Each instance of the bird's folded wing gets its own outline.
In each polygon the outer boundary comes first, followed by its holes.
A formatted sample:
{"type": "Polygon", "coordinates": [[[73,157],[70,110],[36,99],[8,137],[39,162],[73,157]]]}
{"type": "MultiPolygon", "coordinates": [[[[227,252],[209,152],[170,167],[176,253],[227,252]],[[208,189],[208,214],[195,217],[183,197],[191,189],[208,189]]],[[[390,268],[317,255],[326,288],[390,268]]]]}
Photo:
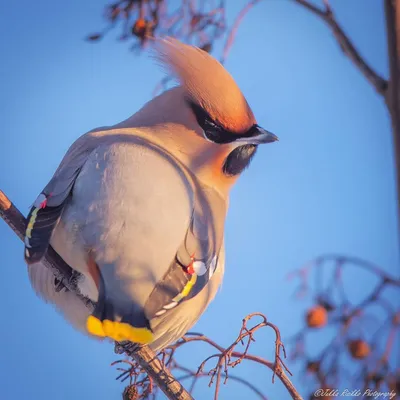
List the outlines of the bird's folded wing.
{"type": "Polygon", "coordinates": [[[61,215],[63,209],[68,199],[72,194],[73,185],[82,167],[93,149],[93,141],[87,140],[91,138],[84,135],[74,143],[68,151],[54,175],[46,187],[39,195],[35,201],[28,215],[27,219],[28,223],[25,234],[25,259],[28,264],[36,263],[43,257],[47,250],[52,233],[61,215]]]}
{"type": "Polygon", "coordinates": [[[186,236],[177,252],[176,257],[162,280],[156,284],[145,305],[145,314],[149,320],[162,315],[175,307],[181,302],[194,297],[205,287],[213,275],[218,264],[218,257],[223,239],[223,232],[226,209],[225,203],[215,191],[202,189],[201,191],[197,191],[195,204],[190,225],[186,236]]]}

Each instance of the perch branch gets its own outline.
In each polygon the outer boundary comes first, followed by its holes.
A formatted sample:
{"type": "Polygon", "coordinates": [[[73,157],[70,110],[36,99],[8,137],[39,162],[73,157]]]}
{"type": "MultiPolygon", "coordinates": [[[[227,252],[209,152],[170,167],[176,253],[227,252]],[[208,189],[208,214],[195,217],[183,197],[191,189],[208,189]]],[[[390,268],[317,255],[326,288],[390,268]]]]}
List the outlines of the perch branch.
{"type": "MultiPolygon", "coordinates": [[[[132,350],[126,350],[127,355],[135,359],[169,399],[174,400],[192,400],[192,397],[168,369],[163,366],[152,350],[145,346],[138,349],[132,350]]],[[[48,251],[42,262],[45,266],[50,268],[55,275],[55,277],[61,281],[67,289],[77,294],[89,309],[92,309],[93,304],[82,296],[77,288],[72,269],[63,261],[53,248],[49,247],[48,251]]],[[[0,216],[16,234],[22,241],[23,239],[27,220],[0,189],[0,216]]]]}
{"type": "MultiPolygon", "coordinates": [[[[231,378],[230,369],[238,366],[242,361],[246,361],[259,364],[268,368],[272,371],[272,384],[276,375],[286,388],[293,400],[302,400],[301,396],[286,374],[291,375],[283,360],[286,354],[279,330],[276,326],[268,321],[264,314],[256,312],[248,315],[242,320],[242,324],[239,334],[232,344],[225,348],[221,346],[206,336],[200,333],[190,332],[173,344],[168,346],[157,355],[161,363],[166,366],[172,371],[186,372],[179,380],[191,379],[191,384],[189,388],[191,394],[199,378],[209,377],[209,387],[214,386],[214,400],[219,399],[219,395],[221,384],[225,384],[231,378]],[[177,360],[176,354],[178,350],[194,342],[200,342],[205,343],[217,351],[205,358],[196,370],[182,366],[177,360]],[[275,359],[273,363],[262,357],[249,354],[251,344],[255,342],[255,332],[267,327],[273,329],[275,333],[275,359]],[[258,323],[252,324],[254,319],[261,319],[258,323]],[[215,366],[209,369],[210,363],[215,366]]],[[[153,399],[157,398],[157,388],[151,393],[152,380],[143,376],[143,369],[135,362],[129,360],[121,359],[116,361],[111,365],[119,365],[117,370],[121,372],[117,378],[123,382],[129,379],[131,389],[135,394],[139,394],[143,400],[150,392],[153,399]]],[[[264,400],[267,398],[257,388],[245,379],[236,376],[234,379],[250,389],[264,400]]]]}

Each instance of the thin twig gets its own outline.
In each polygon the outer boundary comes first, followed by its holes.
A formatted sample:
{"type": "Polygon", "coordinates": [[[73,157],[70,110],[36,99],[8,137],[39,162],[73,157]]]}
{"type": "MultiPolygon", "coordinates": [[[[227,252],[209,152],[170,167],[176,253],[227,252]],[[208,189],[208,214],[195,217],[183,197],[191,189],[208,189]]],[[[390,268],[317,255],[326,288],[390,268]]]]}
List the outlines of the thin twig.
{"type": "MultiPolygon", "coordinates": [[[[195,371],[190,370],[189,368],[183,367],[179,365],[176,365],[174,369],[176,370],[180,370],[187,373],[184,375],[178,378],[180,380],[184,380],[189,378],[193,378],[193,382],[196,382],[197,377],[209,377],[209,373],[198,373],[195,371]]],[[[259,397],[263,400],[267,400],[267,397],[258,389],[253,385],[246,380],[238,376],[233,375],[229,375],[229,379],[236,381],[242,384],[247,387],[251,390],[259,397]]]]}
{"type": "Polygon", "coordinates": [[[235,20],[228,34],[223,51],[223,53],[220,61],[221,61],[222,65],[226,60],[229,54],[231,48],[233,44],[236,37],[237,31],[247,13],[253,8],[253,6],[257,4],[260,0],[252,0],[244,6],[244,8],[240,11],[235,20]]]}
{"type": "Polygon", "coordinates": [[[259,313],[252,313],[243,320],[242,328],[238,337],[228,348],[224,348],[206,336],[198,333],[188,333],[181,339],[167,348],[174,351],[188,343],[193,342],[203,342],[208,344],[218,350],[219,354],[214,354],[206,358],[199,367],[198,373],[202,373],[206,363],[211,359],[218,358],[217,366],[210,371],[211,379],[210,384],[214,383],[212,378],[217,377],[216,388],[216,395],[222,373],[227,380],[228,374],[227,367],[234,367],[243,360],[246,360],[258,363],[267,367],[273,371],[272,380],[275,375],[279,378],[286,388],[291,396],[295,400],[303,399],[286,374],[285,371],[291,374],[280,357],[280,350],[283,349],[279,331],[276,326],[266,321],[264,315],[259,313]],[[259,356],[252,355],[247,353],[248,347],[247,343],[245,347],[245,351],[241,352],[234,350],[239,343],[244,343],[245,339],[252,341],[254,340],[253,335],[255,331],[266,326],[268,326],[275,330],[276,337],[275,362],[269,361],[259,356]],[[264,320],[250,329],[246,328],[246,324],[253,316],[260,316],[264,320]],[[232,357],[236,360],[231,360],[232,357]]]}
{"type": "Polygon", "coordinates": [[[330,254],[318,257],[304,267],[291,274],[292,278],[296,277],[300,282],[297,292],[312,294],[315,303],[313,307],[308,311],[304,326],[291,340],[294,347],[291,359],[303,364],[308,374],[312,375],[318,386],[313,388],[337,387],[346,381],[357,387],[364,388],[363,392],[368,388],[373,388],[377,390],[379,385],[389,385],[391,369],[395,374],[395,365],[391,368],[389,359],[396,345],[397,332],[400,324],[400,314],[396,309],[395,304],[391,305],[389,300],[383,297],[385,290],[389,289],[398,291],[400,287],[400,279],[389,275],[383,270],[371,262],[354,257],[349,257],[344,255],[330,254]],[[368,294],[360,299],[356,300],[347,295],[342,278],[344,268],[360,268],[358,276],[359,282],[363,281],[362,274],[364,270],[369,274],[373,274],[378,281],[374,286],[370,285],[368,294]],[[326,335],[326,328],[333,330],[335,334],[317,354],[313,354],[312,358],[305,352],[305,344],[319,329],[322,336],[326,335]],[[366,321],[368,316],[375,316],[373,323],[375,333],[366,331],[366,321]],[[342,360],[346,353],[351,358],[346,360],[346,366],[350,366],[355,370],[351,373],[343,365],[342,360]],[[308,317],[312,313],[316,313],[317,308],[319,317],[312,322],[308,317]],[[314,285],[309,285],[312,280],[312,273],[317,278],[314,285]],[[373,314],[368,313],[378,305],[380,309],[373,314]],[[349,378],[352,374],[353,379],[349,378]]]}
{"type": "Polygon", "coordinates": [[[388,82],[377,73],[360,54],[351,40],[346,34],[343,29],[337,21],[333,12],[329,4],[328,0],[324,0],[325,8],[321,9],[314,5],[307,0],[291,0],[302,6],[322,19],[330,28],[344,54],[348,57],[375,89],[379,94],[385,96],[388,86],[388,82]]]}

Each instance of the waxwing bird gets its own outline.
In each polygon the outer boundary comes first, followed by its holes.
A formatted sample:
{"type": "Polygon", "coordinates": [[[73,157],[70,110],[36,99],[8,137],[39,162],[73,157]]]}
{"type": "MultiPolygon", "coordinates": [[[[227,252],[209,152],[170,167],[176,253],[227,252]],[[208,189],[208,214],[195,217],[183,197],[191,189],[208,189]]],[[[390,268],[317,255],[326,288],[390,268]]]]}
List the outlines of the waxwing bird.
{"type": "Polygon", "coordinates": [[[245,98],[231,76],[218,61],[206,52],[173,39],[157,39],[154,44],[156,60],[178,79],[178,85],[154,98],[128,119],[113,126],[98,128],[83,135],[71,146],[49,183],[39,195],[29,213],[25,239],[25,256],[32,285],[39,295],[56,306],[75,327],[90,335],[150,345],[154,350],[158,350],[181,337],[193,326],[214,297],[223,277],[224,267],[224,228],[230,189],[240,174],[249,164],[259,144],[277,141],[277,137],[259,126],[245,98]],[[50,243],[71,268],[80,273],[78,288],[83,295],[95,302],[95,309],[91,314],[73,292],[57,290],[57,280],[40,262],[50,243]]]}

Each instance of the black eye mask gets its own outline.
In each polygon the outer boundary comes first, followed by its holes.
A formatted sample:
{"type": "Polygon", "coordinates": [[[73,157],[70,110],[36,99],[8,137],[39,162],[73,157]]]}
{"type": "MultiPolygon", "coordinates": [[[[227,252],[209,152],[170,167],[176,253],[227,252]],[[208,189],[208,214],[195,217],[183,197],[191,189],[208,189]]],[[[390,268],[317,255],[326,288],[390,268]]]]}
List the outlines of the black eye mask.
{"type": "Polygon", "coordinates": [[[200,106],[192,102],[188,101],[196,117],[198,123],[203,130],[206,138],[211,141],[218,144],[224,144],[231,143],[241,138],[251,137],[257,135],[256,125],[252,126],[248,131],[243,134],[239,134],[231,132],[225,129],[214,121],[212,119],[206,111],[200,106]]]}
{"type": "MultiPolygon", "coordinates": [[[[223,144],[232,143],[238,140],[238,139],[252,137],[258,135],[257,125],[253,125],[248,131],[242,134],[233,133],[225,129],[213,120],[205,110],[200,106],[188,100],[190,106],[194,113],[198,123],[204,133],[205,138],[217,144],[223,144]]],[[[226,159],[223,166],[223,173],[228,176],[234,176],[239,174],[247,167],[248,167],[257,150],[257,145],[253,144],[245,144],[238,147],[231,152],[226,159]]]]}

